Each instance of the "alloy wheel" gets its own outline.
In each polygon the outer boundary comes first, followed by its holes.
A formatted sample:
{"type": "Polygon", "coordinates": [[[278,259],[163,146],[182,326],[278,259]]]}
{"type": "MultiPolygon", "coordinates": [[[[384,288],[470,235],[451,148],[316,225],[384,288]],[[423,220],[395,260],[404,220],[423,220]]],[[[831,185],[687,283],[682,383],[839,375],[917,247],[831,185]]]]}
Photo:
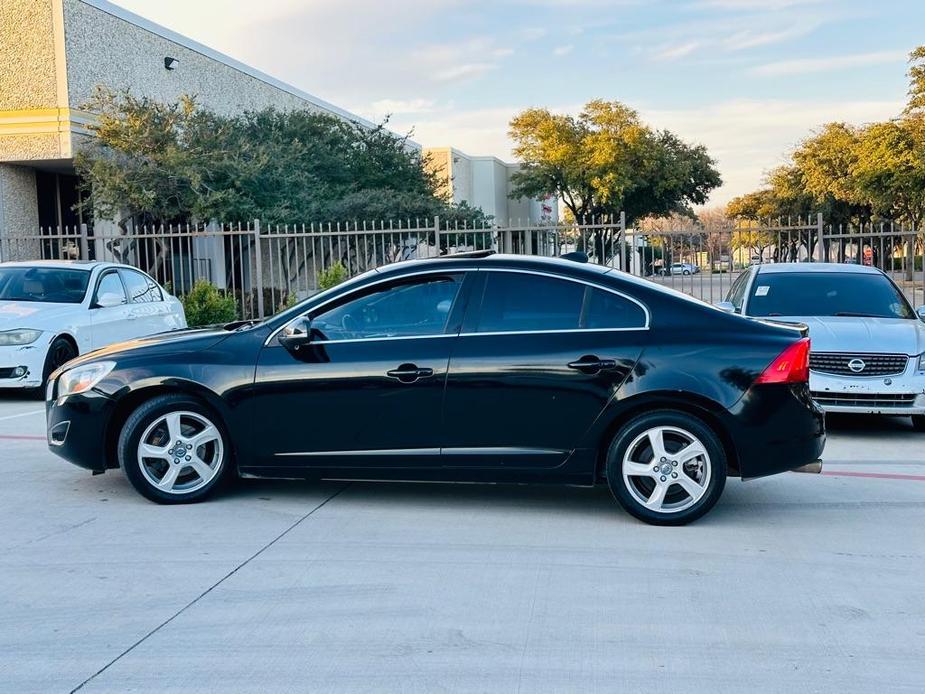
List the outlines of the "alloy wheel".
{"type": "Polygon", "coordinates": [[[677,513],[690,508],[703,498],[709,487],[712,471],[710,456],[702,442],[691,433],[681,428],[672,426],[660,426],[648,429],[637,436],[627,448],[622,463],[622,473],[627,490],[637,502],[649,510],[660,513],[677,513]]]}
{"type": "Polygon", "coordinates": [[[203,415],[189,411],[174,411],[160,416],[145,429],[138,444],[137,454],[140,471],[146,480],[156,489],[169,494],[184,494],[196,491],[208,484],[220,473],[224,457],[222,437],[216,425],[203,415]]]}

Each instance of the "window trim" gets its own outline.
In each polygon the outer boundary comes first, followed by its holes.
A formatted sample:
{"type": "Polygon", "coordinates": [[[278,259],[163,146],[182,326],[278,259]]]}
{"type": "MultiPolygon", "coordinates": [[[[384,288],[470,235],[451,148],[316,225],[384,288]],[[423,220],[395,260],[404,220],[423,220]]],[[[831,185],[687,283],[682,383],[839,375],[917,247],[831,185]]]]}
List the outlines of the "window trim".
{"type": "Polygon", "coordinates": [[[137,268],[131,267],[119,267],[116,268],[119,273],[126,291],[129,305],[142,304],[161,303],[165,302],[165,294],[164,290],[158,282],[145,272],[137,268]],[[128,284],[126,280],[126,276],[133,272],[140,275],[155,286],[159,291],[161,298],[155,301],[139,302],[133,301],[129,291],[128,284]]]}
{"type": "Polygon", "coordinates": [[[102,269],[98,275],[90,301],[89,308],[101,308],[98,306],[99,290],[102,282],[108,274],[115,274],[122,288],[125,301],[121,306],[131,306],[129,299],[128,292],[118,267],[110,266],[102,269]]]}
{"type": "MultiPolygon", "coordinates": [[[[466,273],[481,272],[508,272],[535,275],[570,281],[617,295],[639,306],[645,315],[645,325],[641,327],[615,328],[580,328],[525,331],[473,332],[444,333],[437,335],[401,336],[376,337],[318,341],[311,344],[330,344],[356,342],[392,341],[398,340],[452,338],[458,337],[537,334],[628,332],[647,331],[651,329],[651,314],[647,306],[639,300],[623,292],[586,279],[570,277],[554,273],[506,267],[489,268],[483,267],[464,267],[448,269],[430,269],[396,277],[383,278],[356,288],[353,293],[360,293],[374,286],[402,279],[425,277],[429,275],[447,275],[460,274],[464,276],[459,290],[463,292],[466,273]]],[[[281,323],[265,340],[264,346],[270,346],[282,330],[293,321],[344,297],[342,294],[332,297],[281,323]]],[[[471,303],[473,297],[469,297],[470,303],[467,312],[473,310],[471,303]]],[[[277,339],[274,346],[280,346],[277,339]]],[[[481,312],[481,302],[477,310],[481,312]]],[[[464,320],[469,320],[467,315],[464,320]]]]}
{"type": "MultiPolygon", "coordinates": [[[[651,315],[647,306],[637,299],[621,291],[587,280],[558,274],[526,269],[497,267],[499,268],[478,268],[479,272],[502,272],[534,275],[573,282],[595,289],[605,291],[618,296],[636,305],[642,310],[645,317],[645,324],[640,327],[608,328],[576,328],[532,330],[490,331],[486,332],[472,331],[460,332],[458,336],[492,336],[534,334],[593,333],[608,332],[633,332],[650,330],[651,320],[651,315]]],[[[481,301],[477,310],[481,313],[481,301]]]]}
{"type": "MultiPolygon", "coordinates": [[[[460,275],[459,288],[447,319],[447,328],[456,306],[456,301],[460,298],[465,287],[466,275],[473,270],[466,268],[455,268],[450,270],[445,269],[441,270],[435,269],[424,272],[385,278],[361,286],[348,293],[333,296],[284,322],[265,339],[264,346],[269,346],[281,331],[294,320],[304,317],[324,307],[341,299],[346,299],[345,303],[349,302],[352,295],[361,294],[373,287],[383,284],[433,275],[442,276],[460,275]]],[[[410,335],[322,340],[313,340],[311,344],[318,345],[363,342],[404,340],[411,339],[428,339],[456,337],[460,331],[451,332],[443,332],[438,334],[418,335],[410,335]]],[[[280,346],[277,339],[276,345],[280,346]]]]}

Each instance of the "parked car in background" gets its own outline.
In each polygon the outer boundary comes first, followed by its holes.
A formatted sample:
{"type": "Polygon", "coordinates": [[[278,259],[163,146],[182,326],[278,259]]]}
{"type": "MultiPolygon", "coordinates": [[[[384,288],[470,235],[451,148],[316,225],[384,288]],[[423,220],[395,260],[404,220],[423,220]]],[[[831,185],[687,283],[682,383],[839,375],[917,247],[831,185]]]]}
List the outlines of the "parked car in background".
{"type": "Polygon", "coordinates": [[[910,415],[917,430],[925,429],[925,307],[915,311],[896,284],[879,269],[855,264],[814,263],[779,263],[751,267],[736,280],[721,307],[748,316],[807,324],[813,345],[810,360],[810,387],[814,398],[826,411],[869,414],[910,415]]]}
{"type": "Polygon", "coordinates": [[[706,513],[722,494],[727,474],[753,478],[815,464],[824,446],[824,414],[809,397],[807,363],[809,345],[799,329],[746,320],[640,278],[580,261],[477,253],[391,264],[355,277],[265,321],[156,337],[116,345],[74,361],[52,375],[46,392],[50,450],[96,473],[120,466],[141,495],[163,504],[203,500],[224,480],[234,476],[608,484],[615,498],[634,516],[655,524],[684,524],[706,513]]]}
{"type": "Polygon", "coordinates": [[[78,355],[118,342],[153,334],[187,327],[180,301],[168,294],[148,275],[132,267],[112,263],[72,261],[0,262],[0,388],[41,388],[52,371],[78,355]]]}
{"type": "Polygon", "coordinates": [[[700,272],[700,268],[698,266],[691,263],[677,262],[679,263],[673,263],[668,267],[663,270],[663,274],[667,276],[670,275],[692,275],[700,272]]]}

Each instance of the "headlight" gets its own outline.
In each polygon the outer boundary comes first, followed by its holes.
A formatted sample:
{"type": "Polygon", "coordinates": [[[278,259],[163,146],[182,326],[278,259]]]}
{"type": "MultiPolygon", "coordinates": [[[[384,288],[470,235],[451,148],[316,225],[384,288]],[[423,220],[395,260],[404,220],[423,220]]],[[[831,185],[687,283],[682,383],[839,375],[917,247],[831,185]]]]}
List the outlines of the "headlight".
{"type": "Polygon", "coordinates": [[[921,371],[925,371],[925,353],[921,354],[923,355],[919,355],[918,364],[918,370],[921,371]]]}
{"type": "Polygon", "coordinates": [[[24,329],[13,330],[0,332],[0,346],[13,346],[30,344],[36,341],[42,334],[42,330],[24,329]]]}
{"type": "Polygon", "coordinates": [[[79,366],[64,372],[59,378],[57,394],[59,399],[71,395],[85,392],[91,389],[115,368],[115,362],[105,361],[79,366]]]}

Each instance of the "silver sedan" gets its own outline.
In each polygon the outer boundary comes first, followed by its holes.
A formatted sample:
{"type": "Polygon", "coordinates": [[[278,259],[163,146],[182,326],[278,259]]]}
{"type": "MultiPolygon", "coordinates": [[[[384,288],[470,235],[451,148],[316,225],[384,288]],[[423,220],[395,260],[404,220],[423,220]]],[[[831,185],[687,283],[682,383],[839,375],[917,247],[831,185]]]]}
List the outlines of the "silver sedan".
{"type": "Polygon", "coordinates": [[[925,430],[925,306],[915,311],[896,284],[879,269],[864,266],[826,263],[781,263],[752,266],[737,279],[720,308],[758,318],[803,323],[809,326],[811,339],[810,386],[814,398],[826,411],[871,414],[910,415],[917,430],[925,430]]]}

